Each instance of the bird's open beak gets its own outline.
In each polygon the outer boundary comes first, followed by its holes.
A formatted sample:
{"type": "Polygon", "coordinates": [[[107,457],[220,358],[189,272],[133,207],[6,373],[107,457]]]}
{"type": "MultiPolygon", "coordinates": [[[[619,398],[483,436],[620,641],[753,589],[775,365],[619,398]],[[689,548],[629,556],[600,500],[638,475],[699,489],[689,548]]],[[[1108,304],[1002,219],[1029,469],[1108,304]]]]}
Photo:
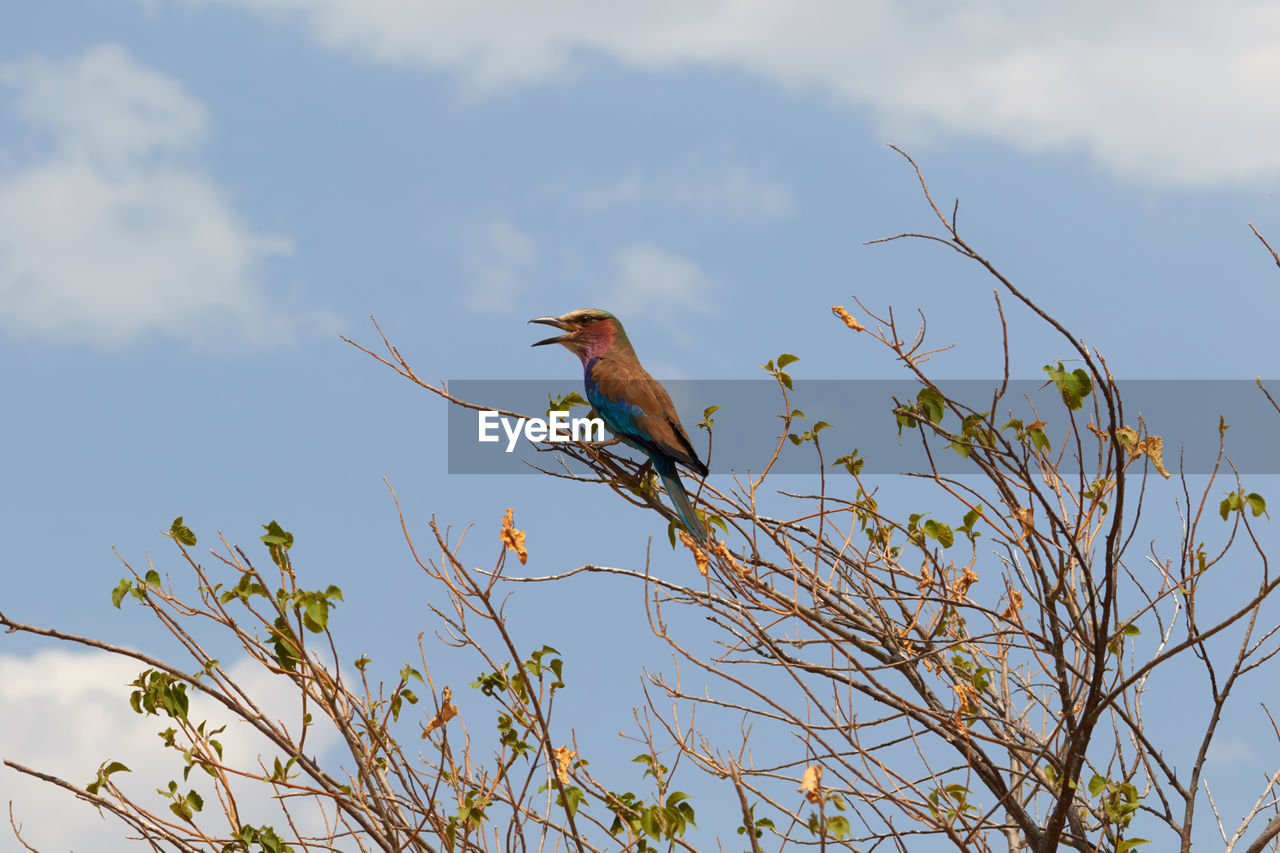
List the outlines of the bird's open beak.
{"type": "MultiPolygon", "coordinates": [[[[570,326],[557,317],[542,317],[531,319],[528,323],[533,324],[535,323],[553,326],[560,329],[568,331],[570,326]]],[[[537,346],[560,343],[564,342],[570,336],[566,334],[544,339],[533,344],[530,346],[537,346]]]]}

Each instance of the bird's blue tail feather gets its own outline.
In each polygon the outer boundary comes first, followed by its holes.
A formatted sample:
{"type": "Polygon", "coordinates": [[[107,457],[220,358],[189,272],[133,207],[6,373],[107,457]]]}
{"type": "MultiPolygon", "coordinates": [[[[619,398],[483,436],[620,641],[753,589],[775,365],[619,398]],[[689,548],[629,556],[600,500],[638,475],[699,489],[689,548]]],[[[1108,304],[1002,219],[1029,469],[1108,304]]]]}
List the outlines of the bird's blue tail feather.
{"type": "Polygon", "coordinates": [[[682,521],[685,528],[698,542],[705,543],[708,538],[707,532],[690,501],[677,473],[674,463],[670,460],[655,461],[655,468],[682,521]]]}

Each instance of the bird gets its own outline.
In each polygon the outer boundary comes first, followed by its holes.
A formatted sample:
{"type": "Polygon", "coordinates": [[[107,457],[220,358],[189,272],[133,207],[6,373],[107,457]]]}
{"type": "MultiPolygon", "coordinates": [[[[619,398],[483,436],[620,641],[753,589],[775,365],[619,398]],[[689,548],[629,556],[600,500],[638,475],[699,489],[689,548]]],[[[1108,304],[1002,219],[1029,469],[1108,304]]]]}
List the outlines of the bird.
{"type": "Polygon", "coordinates": [[[562,315],[533,318],[529,323],[553,326],[565,333],[536,342],[532,346],[560,344],[579,356],[584,370],[584,382],[587,398],[610,431],[624,443],[646,454],[671,499],[686,531],[700,542],[707,542],[707,532],[693,507],[677,473],[676,464],[681,464],[704,478],[710,469],[699,458],[680,421],[675,407],[666,389],[643,368],[621,323],[615,315],[603,310],[586,307],[562,315]]]}

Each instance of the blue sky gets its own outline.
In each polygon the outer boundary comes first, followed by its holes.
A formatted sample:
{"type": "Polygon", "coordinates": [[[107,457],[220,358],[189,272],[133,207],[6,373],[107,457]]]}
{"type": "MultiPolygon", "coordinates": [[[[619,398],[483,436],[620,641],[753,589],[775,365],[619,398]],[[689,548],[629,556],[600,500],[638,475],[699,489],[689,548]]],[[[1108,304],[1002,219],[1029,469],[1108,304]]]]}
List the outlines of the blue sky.
{"type": "MultiPolygon", "coordinates": [[[[594,305],[618,312],[650,371],[665,378],[756,378],[762,361],[786,350],[802,356],[793,373],[810,378],[897,377],[893,362],[830,317],[853,293],[873,307],[927,312],[933,341],[958,346],[938,359],[938,375],[983,378],[1000,369],[991,280],[935,245],[864,246],[866,240],[931,226],[909,167],[887,144],[910,150],[944,203],[959,195],[961,231],[1042,306],[1107,354],[1114,373],[1129,378],[1247,378],[1277,374],[1274,329],[1280,274],[1246,223],[1279,242],[1280,14],[1266,3],[1083,3],[1064,10],[993,2],[923,3],[506,4],[353,0],[72,0],[11,5],[0,33],[0,364],[6,441],[0,488],[6,615],[144,645],[158,637],[105,605],[125,559],[172,560],[158,531],[182,514],[207,544],[218,530],[248,546],[273,517],[298,535],[297,559],[319,580],[343,585],[350,651],[401,660],[427,622],[427,588],[410,564],[383,477],[395,487],[418,534],[432,513],[455,528],[476,524],[473,561],[487,562],[506,506],[527,529],[538,575],[592,561],[635,568],[659,522],[583,488],[529,477],[448,477],[443,407],[338,339],[376,342],[372,314],[425,378],[573,378],[578,367],[566,352],[532,349],[528,318],[594,305]]],[[[616,635],[621,615],[646,632],[637,591],[593,580],[560,591],[531,590],[512,613],[531,645],[561,645],[571,666],[622,696],[598,735],[602,750],[638,700],[633,665],[661,648],[616,635]]],[[[75,731],[122,704],[93,680],[94,662],[31,663],[43,646],[8,636],[0,650],[4,706],[75,731]]],[[[104,755],[89,736],[28,749],[0,739],[0,753],[86,779],[104,755]]],[[[1007,299],[1017,376],[1070,354],[1007,299]]],[[[29,826],[62,801],[33,795],[9,773],[0,775],[0,798],[29,797],[29,826]]],[[[75,847],[97,818],[72,815],[47,842],[75,847]]],[[[474,665],[440,662],[458,686],[474,665]]],[[[689,568],[660,548],[663,572],[689,568]]],[[[0,738],[29,729],[10,718],[0,738]]]]}

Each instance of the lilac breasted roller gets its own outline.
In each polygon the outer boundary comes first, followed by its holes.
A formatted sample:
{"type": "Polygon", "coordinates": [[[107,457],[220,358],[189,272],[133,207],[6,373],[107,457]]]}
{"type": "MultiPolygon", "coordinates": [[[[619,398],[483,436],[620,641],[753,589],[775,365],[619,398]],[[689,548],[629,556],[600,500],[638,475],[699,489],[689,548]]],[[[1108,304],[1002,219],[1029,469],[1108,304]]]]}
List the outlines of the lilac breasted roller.
{"type": "Polygon", "coordinates": [[[587,399],[614,435],[626,444],[642,452],[648,457],[676,508],[686,530],[698,540],[706,541],[707,533],[690,502],[677,473],[676,463],[682,464],[700,476],[706,477],[709,469],[698,457],[682,425],[668,392],[641,365],[621,323],[613,314],[597,309],[580,309],[557,317],[539,317],[528,322],[555,326],[565,333],[539,341],[532,346],[560,343],[580,357],[584,370],[584,381],[587,399]]]}

